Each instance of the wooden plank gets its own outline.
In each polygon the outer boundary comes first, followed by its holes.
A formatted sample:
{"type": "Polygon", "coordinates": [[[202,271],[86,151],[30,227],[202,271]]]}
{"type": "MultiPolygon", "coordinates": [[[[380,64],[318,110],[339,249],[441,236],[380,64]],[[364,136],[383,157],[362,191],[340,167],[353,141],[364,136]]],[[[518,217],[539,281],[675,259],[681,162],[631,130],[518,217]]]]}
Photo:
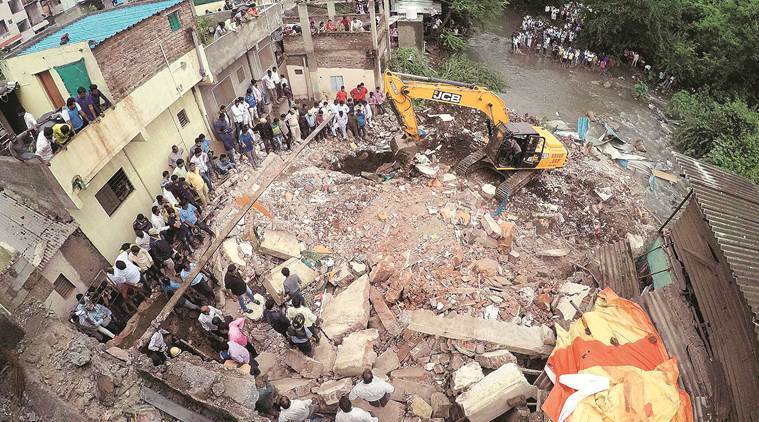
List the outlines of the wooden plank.
{"type": "Polygon", "coordinates": [[[370,290],[369,297],[370,301],[382,324],[391,336],[396,337],[401,334],[402,330],[395,316],[386,303],[382,295],[375,287],[371,287],[370,290]]]}
{"type": "Polygon", "coordinates": [[[141,386],[140,395],[143,400],[171,416],[184,422],[212,422],[212,420],[202,415],[188,409],[172,401],[154,390],[144,386],[141,386]]]}

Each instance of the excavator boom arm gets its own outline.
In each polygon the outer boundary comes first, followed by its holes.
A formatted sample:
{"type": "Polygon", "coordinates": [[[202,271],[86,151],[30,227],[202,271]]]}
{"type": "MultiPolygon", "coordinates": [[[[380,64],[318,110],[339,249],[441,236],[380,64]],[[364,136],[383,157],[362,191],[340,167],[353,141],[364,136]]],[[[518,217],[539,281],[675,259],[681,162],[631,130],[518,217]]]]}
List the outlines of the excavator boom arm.
{"type": "Polygon", "coordinates": [[[407,136],[417,140],[420,138],[417,119],[412,102],[413,98],[434,101],[476,109],[484,113],[494,125],[509,123],[509,118],[503,100],[493,92],[478,86],[459,82],[404,74],[387,71],[384,76],[386,94],[395,106],[407,136]]]}

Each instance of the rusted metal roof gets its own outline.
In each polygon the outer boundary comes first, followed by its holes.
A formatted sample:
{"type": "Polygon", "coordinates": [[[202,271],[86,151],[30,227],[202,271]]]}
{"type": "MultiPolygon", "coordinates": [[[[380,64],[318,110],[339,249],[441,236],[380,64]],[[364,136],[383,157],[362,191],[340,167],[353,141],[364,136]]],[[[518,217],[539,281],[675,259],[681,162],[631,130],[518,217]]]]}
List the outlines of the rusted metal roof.
{"type": "Polygon", "coordinates": [[[597,259],[596,266],[600,275],[601,288],[609,287],[613,290],[620,296],[627,299],[631,299],[640,295],[640,284],[638,280],[632,253],[629,244],[625,239],[620,241],[606,245],[598,249],[597,253],[593,256],[597,259]]]}
{"type": "Polygon", "coordinates": [[[66,240],[79,226],[74,222],[63,222],[45,215],[26,205],[21,203],[4,192],[0,192],[0,241],[4,242],[12,247],[17,251],[28,261],[34,265],[43,268],[48,261],[60,248],[66,240]]]}
{"type": "Polygon", "coordinates": [[[646,310],[661,336],[669,355],[676,358],[680,372],[681,379],[685,388],[690,395],[695,415],[704,414],[713,414],[712,406],[713,398],[713,382],[722,383],[715,388],[728,389],[723,380],[710,380],[711,365],[705,344],[696,329],[697,325],[692,312],[684,298],[677,290],[677,286],[671,285],[666,287],[646,292],[640,296],[640,301],[646,310]]]}
{"type": "Polygon", "coordinates": [[[733,276],[747,304],[752,310],[756,333],[759,338],[759,275],[759,186],[741,177],[714,166],[680,154],[675,154],[675,158],[692,190],[696,200],[727,261],[733,276]]]}

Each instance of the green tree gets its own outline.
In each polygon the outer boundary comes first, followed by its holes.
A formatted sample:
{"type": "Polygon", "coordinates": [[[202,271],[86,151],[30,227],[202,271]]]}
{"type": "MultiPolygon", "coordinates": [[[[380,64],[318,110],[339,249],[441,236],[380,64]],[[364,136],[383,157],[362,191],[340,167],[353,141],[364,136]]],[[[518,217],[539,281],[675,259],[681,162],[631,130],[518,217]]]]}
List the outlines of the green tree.
{"type": "Polygon", "coordinates": [[[440,68],[432,68],[424,55],[414,48],[399,48],[393,50],[389,67],[392,71],[417,75],[457,81],[483,86],[495,91],[500,91],[505,87],[505,83],[501,76],[481,64],[470,59],[462,54],[455,54],[449,57],[440,68]]]}
{"type": "Polygon", "coordinates": [[[445,28],[452,22],[457,26],[463,30],[470,28],[486,28],[491,27],[500,19],[505,8],[509,4],[508,0],[442,0],[444,18],[441,27],[445,28]]]}

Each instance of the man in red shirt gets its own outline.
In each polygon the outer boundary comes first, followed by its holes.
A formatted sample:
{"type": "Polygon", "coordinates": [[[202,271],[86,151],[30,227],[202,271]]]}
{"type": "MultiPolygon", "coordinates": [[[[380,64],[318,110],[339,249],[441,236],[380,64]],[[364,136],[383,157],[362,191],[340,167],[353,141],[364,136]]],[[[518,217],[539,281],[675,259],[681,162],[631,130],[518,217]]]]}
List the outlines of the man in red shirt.
{"type": "Polygon", "coordinates": [[[350,94],[353,99],[356,103],[364,101],[368,91],[365,87],[363,83],[359,83],[357,87],[352,90],[351,90],[350,94]]]}
{"type": "Polygon", "coordinates": [[[350,27],[351,21],[347,16],[344,16],[339,22],[339,24],[343,26],[344,31],[349,31],[350,27]]]}
{"type": "Polygon", "coordinates": [[[341,86],[340,92],[339,90],[336,95],[336,99],[338,103],[342,102],[343,103],[347,101],[347,98],[348,94],[345,90],[345,86],[341,86]]]}

